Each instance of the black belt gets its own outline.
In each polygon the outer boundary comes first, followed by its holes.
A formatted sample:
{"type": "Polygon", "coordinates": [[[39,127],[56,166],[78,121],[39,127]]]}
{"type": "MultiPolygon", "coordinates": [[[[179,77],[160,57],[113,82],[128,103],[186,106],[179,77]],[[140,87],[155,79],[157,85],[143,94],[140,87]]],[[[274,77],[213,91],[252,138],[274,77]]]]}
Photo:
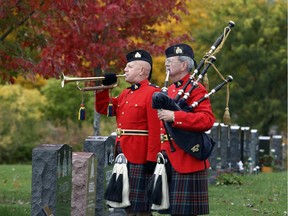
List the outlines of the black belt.
{"type": "Polygon", "coordinates": [[[125,135],[133,135],[144,136],[148,136],[148,130],[139,130],[125,129],[117,128],[116,131],[116,135],[119,137],[125,135]]]}

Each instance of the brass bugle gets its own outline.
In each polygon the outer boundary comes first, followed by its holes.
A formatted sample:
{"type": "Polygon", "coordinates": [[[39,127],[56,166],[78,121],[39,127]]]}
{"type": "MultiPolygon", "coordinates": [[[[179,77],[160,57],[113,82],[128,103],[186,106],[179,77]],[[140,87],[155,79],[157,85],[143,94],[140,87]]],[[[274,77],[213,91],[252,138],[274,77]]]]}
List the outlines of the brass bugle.
{"type": "Polygon", "coordinates": [[[116,83],[109,85],[104,85],[94,86],[90,86],[80,87],[79,82],[76,82],[76,87],[77,85],[78,90],[83,91],[95,91],[100,90],[111,89],[117,87],[118,83],[118,80],[116,83]]]}
{"type": "MultiPolygon", "coordinates": [[[[77,83],[81,82],[96,81],[104,80],[105,78],[104,76],[94,77],[68,77],[63,74],[65,73],[62,73],[60,78],[61,80],[61,85],[62,89],[64,87],[66,83],[71,82],[79,82],[77,83]]],[[[116,75],[116,77],[124,77],[127,75],[123,74],[121,75],[116,75]]]]}

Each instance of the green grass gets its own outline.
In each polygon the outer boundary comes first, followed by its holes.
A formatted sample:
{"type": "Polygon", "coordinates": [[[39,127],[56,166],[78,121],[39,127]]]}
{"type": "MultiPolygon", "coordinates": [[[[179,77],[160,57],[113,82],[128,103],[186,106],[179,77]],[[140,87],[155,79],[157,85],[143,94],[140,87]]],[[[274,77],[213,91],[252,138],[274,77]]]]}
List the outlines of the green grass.
{"type": "MultiPolygon", "coordinates": [[[[287,216],[287,172],[275,172],[273,173],[261,173],[257,176],[249,175],[241,177],[242,185],[235,185],[223,186],[209,185],[210,215],[215,216],[249,216],[260,215],[287,216]]],[[[31,183],[31,175],[32,169],[31,165],[0,165],[0,215],[7,216],[26,216],[30,215],[31,183]]]]}
{"type": "Polygon", "coordinates": [[[274,173],[261,173],[257,176],[251,175],[242,177],[243,185],[238,186],[234,185],[224,186],[209,186],[210,211],[210,215],[220,216],[237,216],[260,215],[287,216],[287,172],[276,172],[274,173]]]}
{"type": "Polygon", "coordinates": [[[7,216],[15,216],[15,215],[19,216],[30,215],[31,186],[32,166],[30,165],[1,165],[0,168],[0,215],[7,216]]]}

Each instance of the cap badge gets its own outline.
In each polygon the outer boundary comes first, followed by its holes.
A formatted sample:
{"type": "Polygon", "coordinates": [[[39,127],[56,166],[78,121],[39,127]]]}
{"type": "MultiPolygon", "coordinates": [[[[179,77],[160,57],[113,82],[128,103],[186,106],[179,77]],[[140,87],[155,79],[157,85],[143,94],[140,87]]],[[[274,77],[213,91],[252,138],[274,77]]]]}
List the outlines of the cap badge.
{"type": "Polygon", "coordinates": [[[141,58],[141,54],[138,52],[137,51],[134,57],[137,58],[141,58]]]}
{"type": "Polygon", "coordinates": [[[183,50],[179,47],[178,46],[175,50],[175,54],[183,54],[183,50]]]}

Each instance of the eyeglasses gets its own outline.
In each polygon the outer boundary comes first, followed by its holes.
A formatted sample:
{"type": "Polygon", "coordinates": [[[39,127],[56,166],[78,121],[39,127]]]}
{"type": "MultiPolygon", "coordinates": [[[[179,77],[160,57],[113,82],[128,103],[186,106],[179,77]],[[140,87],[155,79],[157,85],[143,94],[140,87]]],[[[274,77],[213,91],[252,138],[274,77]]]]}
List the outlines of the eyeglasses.
{"type": "Polygon", "coordinates": [[[182,62],[178,60],[176,60],[166,59],[165,62],[165,64],[170,64],[174,62],[182,62]]]}

